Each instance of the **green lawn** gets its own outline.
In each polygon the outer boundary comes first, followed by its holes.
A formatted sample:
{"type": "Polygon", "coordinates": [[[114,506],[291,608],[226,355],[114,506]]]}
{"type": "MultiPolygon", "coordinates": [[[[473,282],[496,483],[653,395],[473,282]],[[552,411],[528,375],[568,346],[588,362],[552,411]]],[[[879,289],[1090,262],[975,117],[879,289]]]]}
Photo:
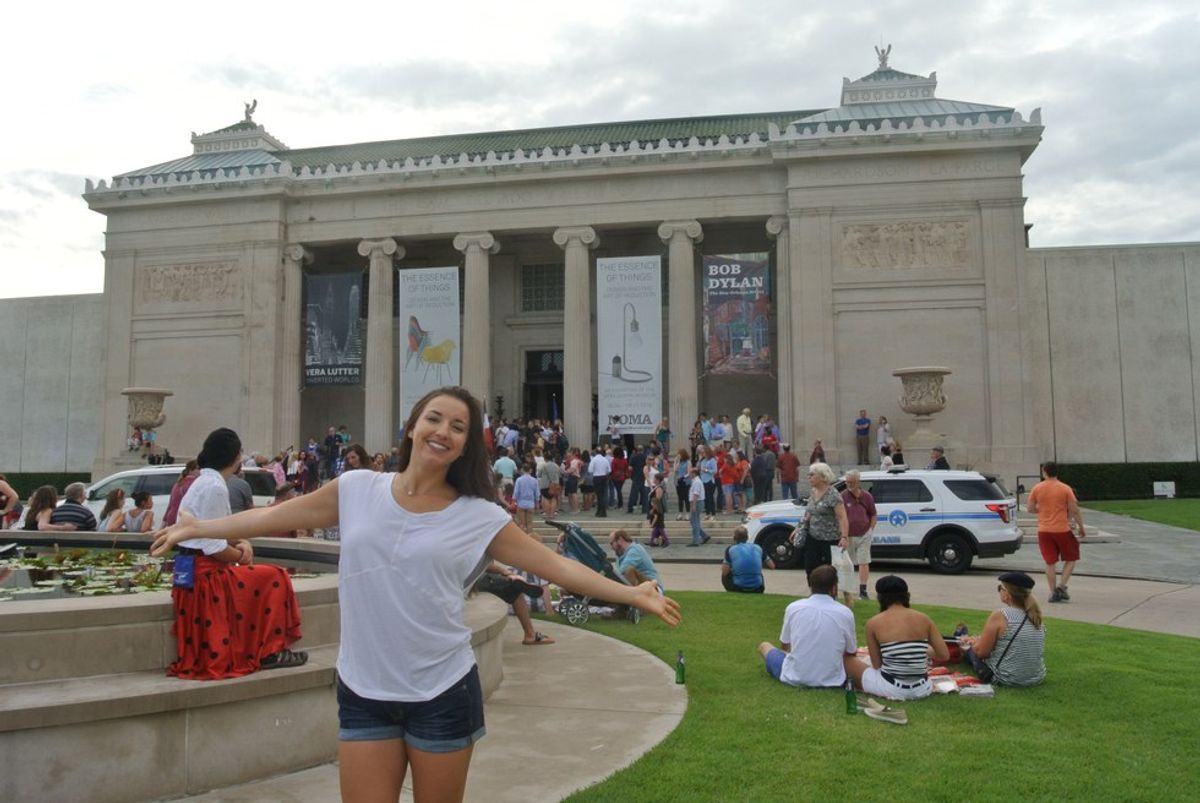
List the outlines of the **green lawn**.
{"type": "Polygon", "coordinates": [[[1149,499],[1084,502],[1083,507],[1104,512],[1125,515],[1135,518],[1193,530],[1200,530],[1200,499],[1149,499]]]}
{"type": "MultiPolygon", "coordinates": [[[[625,621],[591,621],[585,627],[642,647],[672,665],[677,649],[686,653],[689,705],[680,727],[634,765],[569,798],[573,801],[770,801],[829,800],[1036,801],[1179,800],[1196,798],[1194,767],[1200,705],[1200,644],[1192,639],[1049,619],[1047,645],[1048,680],[1040,687],[1023,690],[999,689],[993,699],[964,699],[952,694],[904,704],[911,724],[901,727],[845,714],[842,692],[792,689],[768,677],[754,649],[760,640],[776,640],[788,597],[679,592],[686,620],[674,631],[654,619],[633,627],[625,621]]],[[[986,612],[921,606],[948,633],[960,619],[978,633],[986,612]]],[[[855,610],[861,644],[863,623],[878,609],[862,603],[855,610]]],[[[614,672],[614,692],[620,688],[619,673],[614,672]]]]}

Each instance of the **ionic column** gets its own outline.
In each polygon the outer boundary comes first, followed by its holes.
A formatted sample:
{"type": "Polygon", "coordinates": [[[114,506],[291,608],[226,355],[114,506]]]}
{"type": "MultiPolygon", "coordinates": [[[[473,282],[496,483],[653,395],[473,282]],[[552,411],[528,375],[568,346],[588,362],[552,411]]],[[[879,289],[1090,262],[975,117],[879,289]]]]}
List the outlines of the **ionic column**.
{"type": "Polygon", "coordinates": [[[369,451],[386,450],[394,443],[396,435],[393,400],[395,380],[395,370],[393,305],[394,259],[402,259],[405,251],[393,238],[360,241],[357,253],[369,258],[370,268],[366,349],[364,362],[365,380],[365,400],[364,445],[369,451]]]}
{"type": "Polygon", "coordinates": [[[300,426],[301,396],[302,383],[301,378],[303,349],[302,338],[302,312],[303,266],[313,262],[314,255],[302,245],[293,243],[286,246],[283,253],[283,291],[282,316],[280,336],[282,340],[281,359],[279,370],[279,396],[276,400],[277,410],[275,438],[273,448],[277,452],[291,444],[302,449],[300,426]]]}
{"type": "Polygon", "coordinates": [[[490,299],[490,255],[498,252],[500,247],[490,232],[461,233],[454,238],[453,247],[465,254],[464,278],[465,282],[462,350],[461,355],[462,385],[488,404],[491,396],[490,299]]]}
{"type": "Polygon", "coordinates": [[[694,245],[703,239],[701,224],[695,220],[663,222],[657,231],[661,239],[668,244],[669,282],[669,350],[668,359],[669,409],[670,425],[675,433],[687,433],[699,412],[699,386],[695,264],[694,245]]]}
{"type": "Polygon", "coordinates": [[[791,273],[790,268],[790,240],[789,221],[786,216],[773,216],[766,221],[767,236],[776,242],[776,311],[777,343],[776,352],[778,399],[778,411],[777,422],[781,429],[781,435],[784,442],[793,442],[794,416],[792,385],[792,331],[791,327],[792,313],[790,299],[791,273]]]}
{"type": "Polygon", "coordinates": [[[566,432],[569,442],[580,446],[591,443],[595,438],[591,430],[591,402],[593,389],[591,301],[591,288],[588,251],[600,243],[593,227],[563,227],[553,232],[553,241],[565,251],[564,322],[564,388],[563,413],[566,432]]]}

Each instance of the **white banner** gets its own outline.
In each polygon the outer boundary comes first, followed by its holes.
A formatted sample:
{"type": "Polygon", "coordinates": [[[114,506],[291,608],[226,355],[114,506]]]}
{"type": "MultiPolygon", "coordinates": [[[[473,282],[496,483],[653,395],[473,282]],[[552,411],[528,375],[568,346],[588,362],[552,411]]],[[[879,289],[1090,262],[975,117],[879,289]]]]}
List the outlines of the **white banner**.
{"type": "Polygon", "coordinates": [[[460,348],[459,269],[455,267],[404,269],[398,271],[399,282],[398,317],[401,330],[401,345],[399,352],[400,423],[405,422],[414,404],[429,391],[447,385],[457,385],[460,381],[460,348]]]}
{"type": "Polygon", "coordinates": [[[653,434],[662,417],[662,331],[661,260],[659,256],[597,258],[597,293],[598,427],[601,434],[606,433],[614,415],[618,416],[621,434],[653,434]]]}

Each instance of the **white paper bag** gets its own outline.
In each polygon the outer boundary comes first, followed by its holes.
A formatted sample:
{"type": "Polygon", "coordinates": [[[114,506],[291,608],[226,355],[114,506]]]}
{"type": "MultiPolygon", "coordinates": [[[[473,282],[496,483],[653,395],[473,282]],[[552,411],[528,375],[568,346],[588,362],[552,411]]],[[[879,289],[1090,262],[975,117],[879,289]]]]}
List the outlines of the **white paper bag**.
{"type": "Polygon", "coordinates": [[[847,551],[836,545],[831,545],[831,563],[837,572],[839,590],[843,592],[851,592],[854,588],[854,577],[855,567],[847,551]]]}

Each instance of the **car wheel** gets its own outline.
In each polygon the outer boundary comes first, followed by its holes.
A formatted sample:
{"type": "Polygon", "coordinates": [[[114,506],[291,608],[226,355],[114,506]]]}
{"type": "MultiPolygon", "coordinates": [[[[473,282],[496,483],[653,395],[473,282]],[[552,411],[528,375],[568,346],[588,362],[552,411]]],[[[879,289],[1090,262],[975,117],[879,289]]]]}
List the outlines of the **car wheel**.
{"type": "Polygon", "coordinates": [[[932,568],[937,572],[947,574],[956,574],[963,573],[970,567],[973,557],[969,541],[963,536],[956,533],[944,533],[934,537],[929,544],[928,553],[928,560],[932,568]]]}
{"type": "Polygon", "coordinates": [[[789,540],[790,530],[783,528],[774,528],[760,535],[758,542],[767,557],[771,558],[777,569],[788,569],[796,567],[801,562],[801,554],[789,540]]]}

